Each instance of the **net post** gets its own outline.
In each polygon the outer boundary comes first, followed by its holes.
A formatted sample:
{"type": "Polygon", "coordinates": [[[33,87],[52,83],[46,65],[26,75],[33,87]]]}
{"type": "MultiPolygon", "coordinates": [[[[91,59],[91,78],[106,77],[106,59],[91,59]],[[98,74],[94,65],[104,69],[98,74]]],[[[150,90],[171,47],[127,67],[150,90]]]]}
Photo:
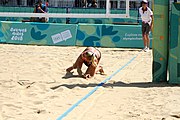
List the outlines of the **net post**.
{"type": "Polygon", "coordinates": [[[106,15],[108,16],[110,13],[110,0],[106,0],[106,15]]]}
{"type": "Polygon", "coordinates": [[[126,0],[126,16],[129,17],[129,0],[126,0]]]}

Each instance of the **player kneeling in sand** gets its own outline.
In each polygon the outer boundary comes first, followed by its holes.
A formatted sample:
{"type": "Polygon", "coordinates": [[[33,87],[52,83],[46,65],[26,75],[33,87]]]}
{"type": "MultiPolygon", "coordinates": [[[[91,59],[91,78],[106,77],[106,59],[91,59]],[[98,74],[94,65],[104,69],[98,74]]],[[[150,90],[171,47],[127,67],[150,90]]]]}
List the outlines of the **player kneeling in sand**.
{"type": "Polygon", "coordinates": [[[73,66],[70,67],[66,69],[66,72],[70,72],[74,69],[77,69],[77,71],[79,75],[80,76],[87,79],[88,78],[89,78],[93,77],[95,73],[100,72],[100,74],[104,74],[104,71],[101,65],[100,67],[98,64],[101,58],[101,52],[97,49],[93,47],[87,47],[79,56],[76,61],[73,65],[73,66]],[[83,63],[88,67],[85,73],[83,74],[82,70],[81,70],[83,63]]]}

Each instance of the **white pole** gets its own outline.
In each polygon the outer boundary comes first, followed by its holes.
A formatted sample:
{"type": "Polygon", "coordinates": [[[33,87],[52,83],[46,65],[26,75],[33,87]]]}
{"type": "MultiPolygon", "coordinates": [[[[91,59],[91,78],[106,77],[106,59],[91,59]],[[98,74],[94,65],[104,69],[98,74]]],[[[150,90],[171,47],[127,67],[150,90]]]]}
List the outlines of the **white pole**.
{"type": "Polygon", "coordinates": [[[119,10],[120,6],[120,0],[118,0],[117,3],[117,7],[119,10]]]}
{"type": "Polygon", "coordinates": [[[129,0],[126,0],[126,16],[127,14],[129,18],[129,0]]]}
{"type": "Polygon", "coordinates": [[[110,0],[106,0],[106,15],[108,16],[110,13],[110,0]]]}

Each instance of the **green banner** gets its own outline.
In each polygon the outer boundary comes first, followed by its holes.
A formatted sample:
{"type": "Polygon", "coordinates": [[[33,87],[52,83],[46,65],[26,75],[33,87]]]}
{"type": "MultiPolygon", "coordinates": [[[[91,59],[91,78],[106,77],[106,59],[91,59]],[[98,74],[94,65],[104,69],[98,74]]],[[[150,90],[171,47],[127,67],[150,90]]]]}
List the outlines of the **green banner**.
{"type": "MultiPolygon", "coordinates": [[[[97,24],[79,24],[78,27],[77,38],[76,45],[81,46],[91,46],[110,47],[121,47],[138,48],[143,48],[143,42],[142,38],[141,25],[123,25],[97,24]]],[[[152,43],[152,36],[150,33],[150,37],[152,43]]]]}
{"type": "Polygon", "coordinates": [[[1,28],[3,35],[3,41],[4,39],[7,43],[26,44],[47,45],[56,45],[73,46],[75,45],[77,28],[77,25],[68,24],[64,24],[42,23],[31,22],[27,23],[21,22],[9,22],[5,21],[7,22],[1,22],[1,28]]]}
{"type": "Polygon", "coordinates": [[[180,31],[180,4],[176,3],[173,3],[172,6],[171,17],[170,21],[171,19],[170,34],[170,41],[169,46],[170,44],[169,50],[170,48],[169,55],[169,83],[174,83],[179,84],[180,82],[180,43],[179,45],[180,41],[180,33],[179,35],[180,31]]]}
{"type": "MultiPolygon", "coordinates": [[[[20,22],[11,22],[5,21],[7,22],[1,22],[1,30],[0,37],[1,41],[6,41],[7,43],[24,44],[46,45],[60,45],[69,46],[67,45],[73,46],[77,45],[78,46],[89,46],[110,47],[122,47],[137,48],[141,48],[143,47],[143,43],[141,29],[141,25],[121,25],[99,24],[68,24],[46,23],[40,23],[26,22],[28,23],[20,22]]],[[[152,42],[152,35],[150,35],[150,38],[152,42]]]]}
{"type": "Polygon", "coordinates": [[[166,82],[167,80],[167,75],[168,57],[168,46],[169,32],[169,28],[168,24],[169,20],[169,0],[154,0],[154,23],[153,40],[153,46],[152,44],[153,50],[153,82],[166,82]]]}
{"type": "Polygon", "coordinates": [[[4,39],[4,35],[2,29],[2,23],[0,21],[0,43],[5,42],[7,41],[4,39]]]}

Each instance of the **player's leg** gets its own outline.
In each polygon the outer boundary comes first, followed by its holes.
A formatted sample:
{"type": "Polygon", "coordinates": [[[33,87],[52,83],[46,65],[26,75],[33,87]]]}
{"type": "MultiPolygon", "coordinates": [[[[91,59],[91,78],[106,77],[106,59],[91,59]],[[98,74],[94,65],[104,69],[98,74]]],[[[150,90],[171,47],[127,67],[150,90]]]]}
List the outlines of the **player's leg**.
{"type": "Polygon", "coordinates": [[[149,36],[150,30],[151,29],[149,23],[146,28],[146,33],[145,31],[146,35],[147,45],[148,50],[150,46],[150,40],[149,36]]]}
{"type": "Polygon", "coordinates": [[[144,49],[145,51],[147,47],[146,34],[145,36],[146,27],[145,23],[142,23],[142,35],[144,47],[143,51],[144,49]]]}
{"type": "Polygon", "coordinates": [[[144,31],[144,37],[146,48],[144,51],[147,52],[149,49],[150,45],[150,41],[149,37],[150,27],[148,23],[146,23],[144,31]]]}

